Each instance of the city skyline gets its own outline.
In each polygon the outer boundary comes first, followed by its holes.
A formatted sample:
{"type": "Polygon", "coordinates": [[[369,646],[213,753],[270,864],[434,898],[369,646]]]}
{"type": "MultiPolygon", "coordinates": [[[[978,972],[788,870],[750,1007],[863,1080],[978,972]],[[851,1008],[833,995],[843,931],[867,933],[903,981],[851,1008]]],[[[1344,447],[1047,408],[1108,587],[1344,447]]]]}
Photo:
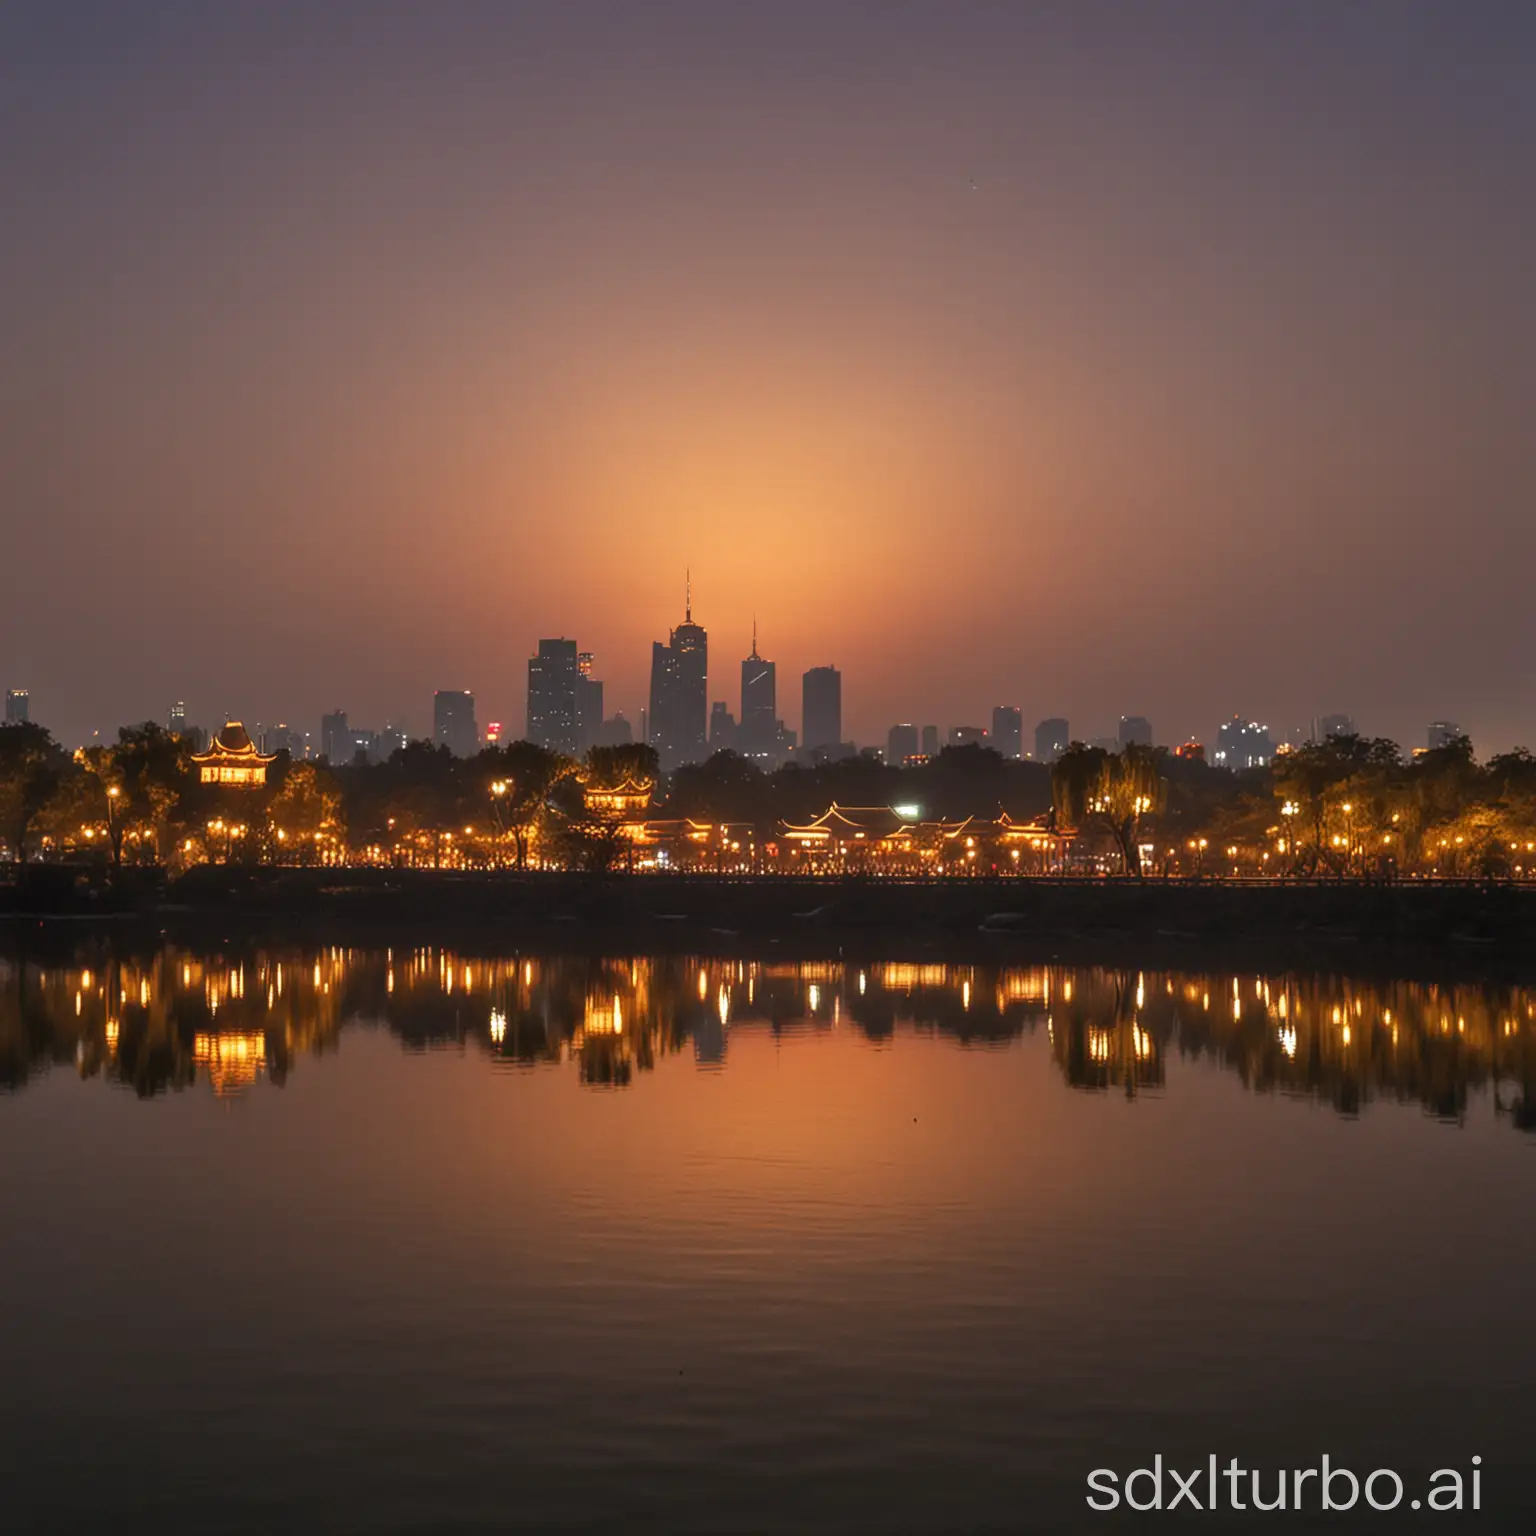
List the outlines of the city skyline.
{"type": "MultiPolygon", "coordinates": [[[[1051,762],[1070,741],[1117,751],[1132,743],[1180,751],[1197,744],[1217,766],[1255,766],[1267,762],[1275,747],[1351,734],[1387,737],[1407,751],[1439,746],[1464,733],[1484,755],[1528,744],[1524,741],[1490,744],[1442,710],[1399,733],[1358,726],[1352,713],[1314,713],[1299,722],[1280,724],[1257,712],[1236,711],[1188,730],[1166,729],[1147,716],[1125,714],[1083,726],[1076,715],[1039,714],[1013,701],[965,712],[945,706],[929,715],[897,716],[884,725],[850,736],[842,726],[842,668],[823,662],[798,673],[801,707],[796,729],[775,716],[777,660],[760,655],[757,620],[753,620],[749,653],[712,671],[707,660],[709,626],[694,623],[691,578],[686,586],[684,622],[652,645],[651,693],[633,710],[604,708],[605,683],[592,676],[595,655],[567,636],[539,638],[524,659],[520,706],[499,711],[475,689],[432,689],[424,726],[417,727],[411,709],[387,711],[382,728],[358,725],[362,712],[340,706],[320,711],[313,736],[306,716],[294,711],[263,714],[224,708],[206,712],[179,697],[159,711],[127,716],[67,745],[110,739],[118,726],[154,721],[175,730],[192,726],[211,736],[227,721],[243,720],[298,756],[307,740],[314,756],[336,757],[333,745],[345,741],[356,754],[378,759],[412,739],[435,741],[463,757],[472,738],[479,747],[523,738],[575,756],[594,746],[646,741],[662,750],[663,769],[704,760],[723,745],[766,763],[811,759],[811,749],[835,757],[839,746],[880,750],[889,761],[899,739],[905,755],[932,755],[944,746],[982,743],[1009,757],[1051,762]],[[699,715],[698,727],[680,750],[656,734],[652,725],[659,666],[670,675],[678,633],[698,655],[688,687],[689,709],[699,715]],[[827,697],[818,707],[833,726],[805,735],[806,704],[813,690],[827,697]],[[732,734],[724,744],[717,738],[722,711],[732,734]],[[502,723],[522,718],[521,732],[502,723]]],[[[7,688],[6,722],[31,719],[58,730],[35,713],[28,689],[7,688]]]]}
{"type": "MultiPolygon", "coordinates": [[[[1385,736],[1409,751],[1473,732],[1441,712],[1400,734],[1359,728],[1350,713],[1313,713],[1298,723],[1277,724],[1258,712],[1238,712],[1189,729],[1155,729],[1151,717],[1119,713],[1098,729],[1071,726],[1075,716],[1041,714],[1033,727],[1034,751],[1027,744],[1029,710],[1016,702],[998,702],[957,718],[951,704],[915,720],[902,717],[850,737],[843,726],[842,669],[830,663],[812,664],[799,673],[801,704],[797,729],[776,716],[777,658],[760,656],[757,618],[733,697],[729,662],[710,670],[708,626],[694,622],[691,570],[684,577],[684,621],[653,642],[649,692],[638,706],[605,712],[605,684],[592,675],[596,656],[565,635],[540,637],[523,663],[520,733],[502,724],[520,711],[488,705],[475,689],[433,689],[429,725],[416,729],[410,709],[388,711],[382,730],[357,725],[358,711],[323,710],[313,738],[300,715],[223,709],[189,721],[209,736],[228,721],[250,718],[278,743],[298,753],[307,737],[317,756],[335,757],[329,744],[345,740],[354,754],[377,760],[411,739],[432,740],[464,757],[471,739],[483,746],[521,738],[575,756],[592,746],[634,741],[657,746],[664,772],[727,747],[767,765],[874,748],[889,756],[899,732],[913,731],[918,743],[906,753],[932,756],[944,745],[987,744],[1007,756],[1053,762],[1068,740],[1115,751],[1134,743],[1181,751],[1198,744],[1217,766],[1254,766],[1267,762],[1275,747],[1348,734],[1385,736]],[[808,704],[822,722],[807,735],[808,704]]],[[[123,718],[117,726],[164,719],[173,730],[189,720],[185,699],[178,697],[166,712],[123,718]]],[[[29,690],[7,688],[6,721],[32,718],[29,690]]],[[[101,727],[75,744],[110,738],[116,725],[101,727]]],[[[1485,746],[1491,752],[1528,744],[1522,740],[1485,746]]],[[[505,705],[505,687],[493,697],[505,705]]]]}
{"type": "Polygon", "coordinates": [[[1536,738],[1526,574],[1536,564],[1533,333],[1536,12],[1519,5],[1170,5],[1047,4],[953,12],[949,6],[575,7],[195,5],[10,5],[0,22],[12,83],[0,106],[8,237],[0,257],[0,317],[11,356],[0,419],[6,563],[26,572],[0,607],[0,674],[71,740],[185,698],[199,710],[315,719],[344,695],[356,719],[414,718],[437,687],[474,689],[488,718],[519,721],[525,660],[537,638],[574,633],[599,659],[612,708],[635,718],[648,693],[647,646],[676,622],[679,571],[690,564],[717,656],[746,656],[754,612],[784,685],[829,660],[846,676],[845,731],[871,741],[900,719],[984,724],[998,702],[1112,728],[1130,710],[1179,737],[1239,711],[1281,728],[1335,708],[1400,738],[1447,711],[1492,749],[1536,738]]]}

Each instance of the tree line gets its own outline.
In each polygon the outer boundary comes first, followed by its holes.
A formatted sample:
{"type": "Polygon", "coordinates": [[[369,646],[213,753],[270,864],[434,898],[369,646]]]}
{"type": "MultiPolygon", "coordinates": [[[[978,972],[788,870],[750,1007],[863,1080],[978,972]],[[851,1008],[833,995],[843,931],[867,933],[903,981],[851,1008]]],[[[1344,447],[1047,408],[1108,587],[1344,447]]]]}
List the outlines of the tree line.
{"type": "Polygon", "coordinates": [[[1536,756],[1522,748],[1478,762],[1467,739],[1406,758],[1390,740],[1348,735],[1302,746],[1264,767],[1235,772],[1133,744],[1117,754],[1074,743],[1054,765],[1008,759],[980,745],[949,748],[923,764],[895,767],[872,756],[768,771],[728,750],[660,778],[655,752],[644,745],[598,748],[577,760],[521,740],[462,759],[427,741],[412,742],[378,765],[297,761],[280,752],[258,790],[200,783],[188,741],[153,723],[121,728],[115,742],[68,753],[38,724],[0,726],[0,855],[13,863],[43,858],[179,868],[201,862],[495,864],[609,868],[625,856],[621,818],[588,809],[586,790],[635,782],[656,786],[648,817],[742,826],[766,846],[784,823],[805,824],[831,806],[897,806],[919,821],[1050,816],[1058,828],[1075,831],[1080,858],[1137,878],[1161,873],[1376,878],[1413,874],[1490,878],[1536,873],[1536,756]]]}

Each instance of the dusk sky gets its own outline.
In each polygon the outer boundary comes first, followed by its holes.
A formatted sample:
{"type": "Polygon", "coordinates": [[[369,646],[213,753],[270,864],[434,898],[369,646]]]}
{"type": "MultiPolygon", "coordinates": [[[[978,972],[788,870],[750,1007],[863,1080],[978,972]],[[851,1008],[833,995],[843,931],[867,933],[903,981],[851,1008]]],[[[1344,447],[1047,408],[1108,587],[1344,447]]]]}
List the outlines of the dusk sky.
{"type": "Polygon", "coordinates": [[[316,725],[324,708],[427,731],[434,687],[472,688],[480,717],[522,730],[527,658],[540,636],[575,636],[631,722],[644,704],[651,643],[682,619],[685,568],[712,648],[710,696],[731,703],[755,613],[788,725],[800,726],[799,673],[828,662],[843,669],[845,735],[880,745],[892,721],[987,724],[994,703],[1070,718],[1075,736],[1107,735],[1122,712],[1149,715],[1160,741],[1205,738],[1234,711],[1284,731],[1333,710],[1415,747],[1436,716],[1459,720],[1482,751],[1536,741],[1536,6],[1525,0],[851,4],[71,3],[0,6],[0,685],[29,687],[35,716],[70,744],[186,699],[191,717],[316,725]]]}

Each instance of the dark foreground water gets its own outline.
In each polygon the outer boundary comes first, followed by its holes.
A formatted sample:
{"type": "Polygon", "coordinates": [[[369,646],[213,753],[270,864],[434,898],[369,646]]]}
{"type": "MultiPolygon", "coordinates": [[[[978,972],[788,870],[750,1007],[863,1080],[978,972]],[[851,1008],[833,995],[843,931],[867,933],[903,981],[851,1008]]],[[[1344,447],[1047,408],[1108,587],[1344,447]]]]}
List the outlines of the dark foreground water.
{"type": "Polygon", "coordinates": [[[1184,1474],[1238,1458],[1242,1502],[1322,1463],[1402,1475],[1396,1512],[1320,1515],[1316,1478],[1302,1483],[1303,1512],[1259,1516],[1268,1527],[1529,1529],[1536,1512],[1531,1304],[1536,1292],[1536,994],[1514,987],[967,966],[290,951],[220,957],[170,951],[129,960],[84,951],[67,968],[0,963],[0,1530],[8,1532],[1063,1531],[1145,1522],[1238,1529],[1240,1515],[1092,1513],[1088,1473],[1168,1464],[1184,1474]],[[1440,1468],[1462,1478],[1463,1513],[1411,1513],[1440,1468]]]}

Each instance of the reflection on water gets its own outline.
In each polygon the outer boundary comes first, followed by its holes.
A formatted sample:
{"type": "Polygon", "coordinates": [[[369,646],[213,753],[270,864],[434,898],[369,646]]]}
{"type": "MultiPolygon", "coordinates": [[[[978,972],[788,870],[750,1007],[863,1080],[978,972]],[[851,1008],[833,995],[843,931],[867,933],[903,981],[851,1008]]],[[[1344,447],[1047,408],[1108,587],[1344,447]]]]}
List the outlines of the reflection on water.
{"type": "Polygon", "coordinates": [[[973,1046],[999,1045],[1044,1030],[1060,1076],[1074,1088],[1136,1094],[1163,1089],[1169,1057],[1204,1058],[1229,1069],[1254,1091],[1304,1095],[1352,1115],[1378,1097],[1416,1104],[1445,1121],[1465,1120],[1470,1089],[1490,1087],[1492,1108],[1523,1130],[1536,1129],[1536,989],[1510,985],[1364,981],[1343,976],[1205,974],[927,963],[521,956],[484,959],[440,949],[380,952],[334,948],[205,955],[168,947],[152,957],[115,957],[106,949],[63,968],[0,959],[0,1086],[16,1089],[47,1068],[71,1066],[84,1078],[103,1076],[147,1096],[204,1082],[219,1096],[236,1096],[260,1082],[281,1086],[302,1057],[329,1051],[348,1026],[383,1025],[410,1050],[474,1047],[502,1067],[570,1070],[594,1089],[633,1086],[662,1056],[687,1051],[701,1067],[725,1068],[733,1033],[851,1031],[879,1045],[913,1030],[973,1046]]]}
{"type": "MultiPolygon", "coordinates": [[[[1082,1497],[1087,1470],[1238,1456],[1247,1467],[1400,1467],[1415,1493],[1433,1469],[1484,1457],[1487,1529],[1529,1530],[1536,1515],[1525,1423],[1536,1371],[1520,1325],[1536,1276],[1530,1119],[1535,990],[1335,977],[886,962],[299,949],[125,951],[91,943],[58,964],[0,961],[0,1189],[0,1317],[7,1318],[0,1397],[0,1529],[9,1532],[289,1533],[594,1532],[1069,1532],[1101,1529],[1082,1497]]],[[[1291,1515],[1288,1529],[1350,1529],[1347,1518],[1291,1515]]]]}

